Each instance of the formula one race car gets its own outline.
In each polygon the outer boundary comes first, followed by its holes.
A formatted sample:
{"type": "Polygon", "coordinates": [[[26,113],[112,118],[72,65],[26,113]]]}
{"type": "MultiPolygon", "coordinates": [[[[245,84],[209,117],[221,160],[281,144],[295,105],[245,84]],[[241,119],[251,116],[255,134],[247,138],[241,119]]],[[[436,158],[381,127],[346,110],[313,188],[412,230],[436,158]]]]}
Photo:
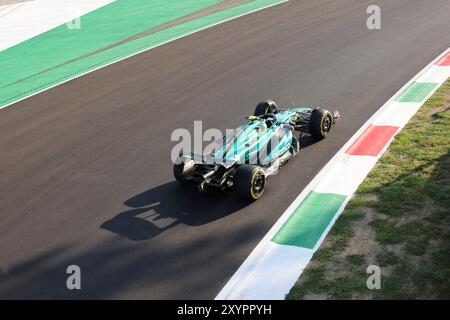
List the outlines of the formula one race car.
{"type": "Polygon", "coordinates": [[[332,127],[340,117],[337,111],[332,114],[328,111],[320,108],[295,108],[282,110],[277,108],[275,102],[268,100],[258,104],[253,115],[247,117],[247,122],[219,141],[216,148],[208,154],[204,155],[192,154],[181,154],[175,163],[173,169],[176,180],[183,184],[197,186],[202,191],[208,188],[233,189],[239,198],[255,200],[261,197],[265,189],[267,177],[276,174],[281,167],[298,153],[300,149],[299,139],[294,135],[294,131],[310,134],[316,140],[324,139],[329,133],[332,127]]]}

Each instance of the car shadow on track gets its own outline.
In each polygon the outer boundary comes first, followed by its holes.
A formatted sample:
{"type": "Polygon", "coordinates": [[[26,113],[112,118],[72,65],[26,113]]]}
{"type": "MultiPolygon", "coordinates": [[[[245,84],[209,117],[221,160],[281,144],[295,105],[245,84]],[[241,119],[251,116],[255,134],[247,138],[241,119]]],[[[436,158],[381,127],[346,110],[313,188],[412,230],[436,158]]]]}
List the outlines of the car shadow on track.
{"type": "Polygon", "coordinates": [[[308,147],[316,143],[317,141],[312,138],[311,135],[307,134],[300,134],[300,135],[298,138],[298,139],[300,143],[300,149],[308,147]]]}
{"type": "MultiPolygon", "coordinates": [[[[181,185],[175,181],[171,181],[136,195],[124,202],[124,205],[131,208],[118,214],[111,219],[104,222],[101,226],[101,228],[133,241],[142,241],[150,239],[180,224],[192,226],[199,226],[222,218],[238,211],[251,203],[248,201],[243,201],[235,197],[232,192],[208,192],[208,194],[203,194],[194,189],[190,189],[181,185]]],[[[299,138],[301,148],[309,147],[315,143],[309,134],[302,134],[299,138]]]]}
{"type": "Polygon", "coordinates": [[[180,224],[195,226],[202,225],[219,219],[238,211],[249,204],[250,202],[240,200],[234,196],[233,192],[214,193],[202,194],[196,190],[181,186],[177,181],[172,181],[143,192],[125,201],[124,204],[131,209],[122,212],[102,224],[101,228],[119,235],[133,241],[141,241],[150,239],[180,224]]]}

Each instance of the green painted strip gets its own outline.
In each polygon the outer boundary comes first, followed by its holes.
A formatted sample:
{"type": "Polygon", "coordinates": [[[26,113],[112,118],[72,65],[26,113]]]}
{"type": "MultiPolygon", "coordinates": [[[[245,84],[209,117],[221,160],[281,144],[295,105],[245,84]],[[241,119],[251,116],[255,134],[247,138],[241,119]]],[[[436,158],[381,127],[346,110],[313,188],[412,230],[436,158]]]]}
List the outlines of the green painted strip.
{"type": "MultiPolygon", "coordinates": [[[[221,11],[184,23],[156,32],[97,53],[45,71],[36,72],[38,62],[33,59],[31,64],[20,62],[17,64],[23,64],[22,69],[17,67],[16,73],[14,70],[14,76],[4,76],[3,71],[0,79],[0,83],[11,83],[11,80],[18,79],[13,85],[7,85],[0,88],[0,107],[8,104],[72,78],[120,59],[141,51],[147,49],[207,27],[233,18],[261,8],[283,2],[283,0],[251,0],[244,4],[221,11]],[[31,70],[27,74],[25,70],[31,70]],[[33,71],[34,75],[30,76],[33,71]]],[[[0,55],[0,68],[9,68],[0,55]]],[[[53,63],[61,58],[56,59],[52,59],[53,63]]],[[[31,50],[30,44],[25,45],[31,50]]],[[[82,18],[82,24],[87,22],[82,18]]],[[[11,65],[11,59],[9,61],[11,65]]]]}
{"type": "Polygon", "coordinates": [[[322,235],[346,199],[346,196],[337,194],[319,193],[311,191],[272,239],[273,242],[283,245],[289,245],[302,247],[310,249],[314,248],[322,235]]]}
{"type": "Polygon", "coordinates": [[[51,30],[17,45],[0,52],[0,88],[47,69],[53,67],[135,35],[220,2],[222,0],[154,0],[150,1],[140,0],[118,0],[81,17],[81,29],[70,30],[65,24],[51,30]]]}
{"type": "Polygon", "coordinates": [[[423,102],[429,94],[438,87],[439,83],[423,83],[415,82],[410,86],[398,97],[396,101],[401,102],[414,102],[418,103],[423,102]]]}

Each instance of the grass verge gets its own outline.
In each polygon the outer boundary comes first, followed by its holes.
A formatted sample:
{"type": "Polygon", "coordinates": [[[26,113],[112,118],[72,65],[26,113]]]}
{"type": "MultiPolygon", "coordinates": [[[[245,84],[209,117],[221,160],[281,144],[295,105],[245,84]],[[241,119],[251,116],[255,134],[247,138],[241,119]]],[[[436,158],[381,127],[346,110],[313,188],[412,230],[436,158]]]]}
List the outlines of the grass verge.
{"type": "Polygon", "coordinates": [[[298,283],[293,287],[286,299],[450,299],[450,96],[450,80],[448,80],[424,105],[407,125],[396,137],[386,152],[359,188],[304,272],[298,283]],[[381,271],[381,288],[372,290],[367,288],[366,281],[369,276],[366,272],[368,265],[378,265],[381,271]]]}

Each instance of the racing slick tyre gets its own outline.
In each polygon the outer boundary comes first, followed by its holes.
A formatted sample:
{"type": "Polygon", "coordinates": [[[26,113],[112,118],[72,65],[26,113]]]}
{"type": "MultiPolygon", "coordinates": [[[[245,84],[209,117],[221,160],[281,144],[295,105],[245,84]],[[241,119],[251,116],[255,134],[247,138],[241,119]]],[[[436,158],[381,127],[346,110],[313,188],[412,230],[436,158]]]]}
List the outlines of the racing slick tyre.
{"type": "Polygon", "coordinates": [[[277,110],[277,106],[275,102],[271,100],[265,100],[267,101],[260,102],[256,107],[254,112],[254,116],[259,116],[275,112],[277,110]]]}
{"type": "Polygon", "coordinates": [[[331,129],[333,122],[333,116],[329,111],[317,108],[312,111],[309,125],[309,129],[311,136],[317,140],[322,140],[327,136],[331,129]]]}
{"type": "Polygon", "coordinates": [[[236,170],[233,180],[234,190],[237,196],[242,199],[249,200],[255,200],[259,199],[262,195],[265,189],[265,185],[266,179],[264,171],[261,167],[254,165],[249,165],[245,164],[239,166],[236,170]]]}
{"type": "Polygon", "coordinates": [[[174,164],[173,171],[175,179],[180,183],[184,185],[193,185],[194,183],[190,177],[189,177],[194,165],[193,160],[192,163],[188,162],[187,164],[183,162],[179,164],[174,164]]]}
{"type": "Polygon", "coordinates": [[[292,140],[290,150],[292,154],[293,155],[297,155],[300,150],[300,142],[298,138],[294,136],[293,135],[292,140]]]}

